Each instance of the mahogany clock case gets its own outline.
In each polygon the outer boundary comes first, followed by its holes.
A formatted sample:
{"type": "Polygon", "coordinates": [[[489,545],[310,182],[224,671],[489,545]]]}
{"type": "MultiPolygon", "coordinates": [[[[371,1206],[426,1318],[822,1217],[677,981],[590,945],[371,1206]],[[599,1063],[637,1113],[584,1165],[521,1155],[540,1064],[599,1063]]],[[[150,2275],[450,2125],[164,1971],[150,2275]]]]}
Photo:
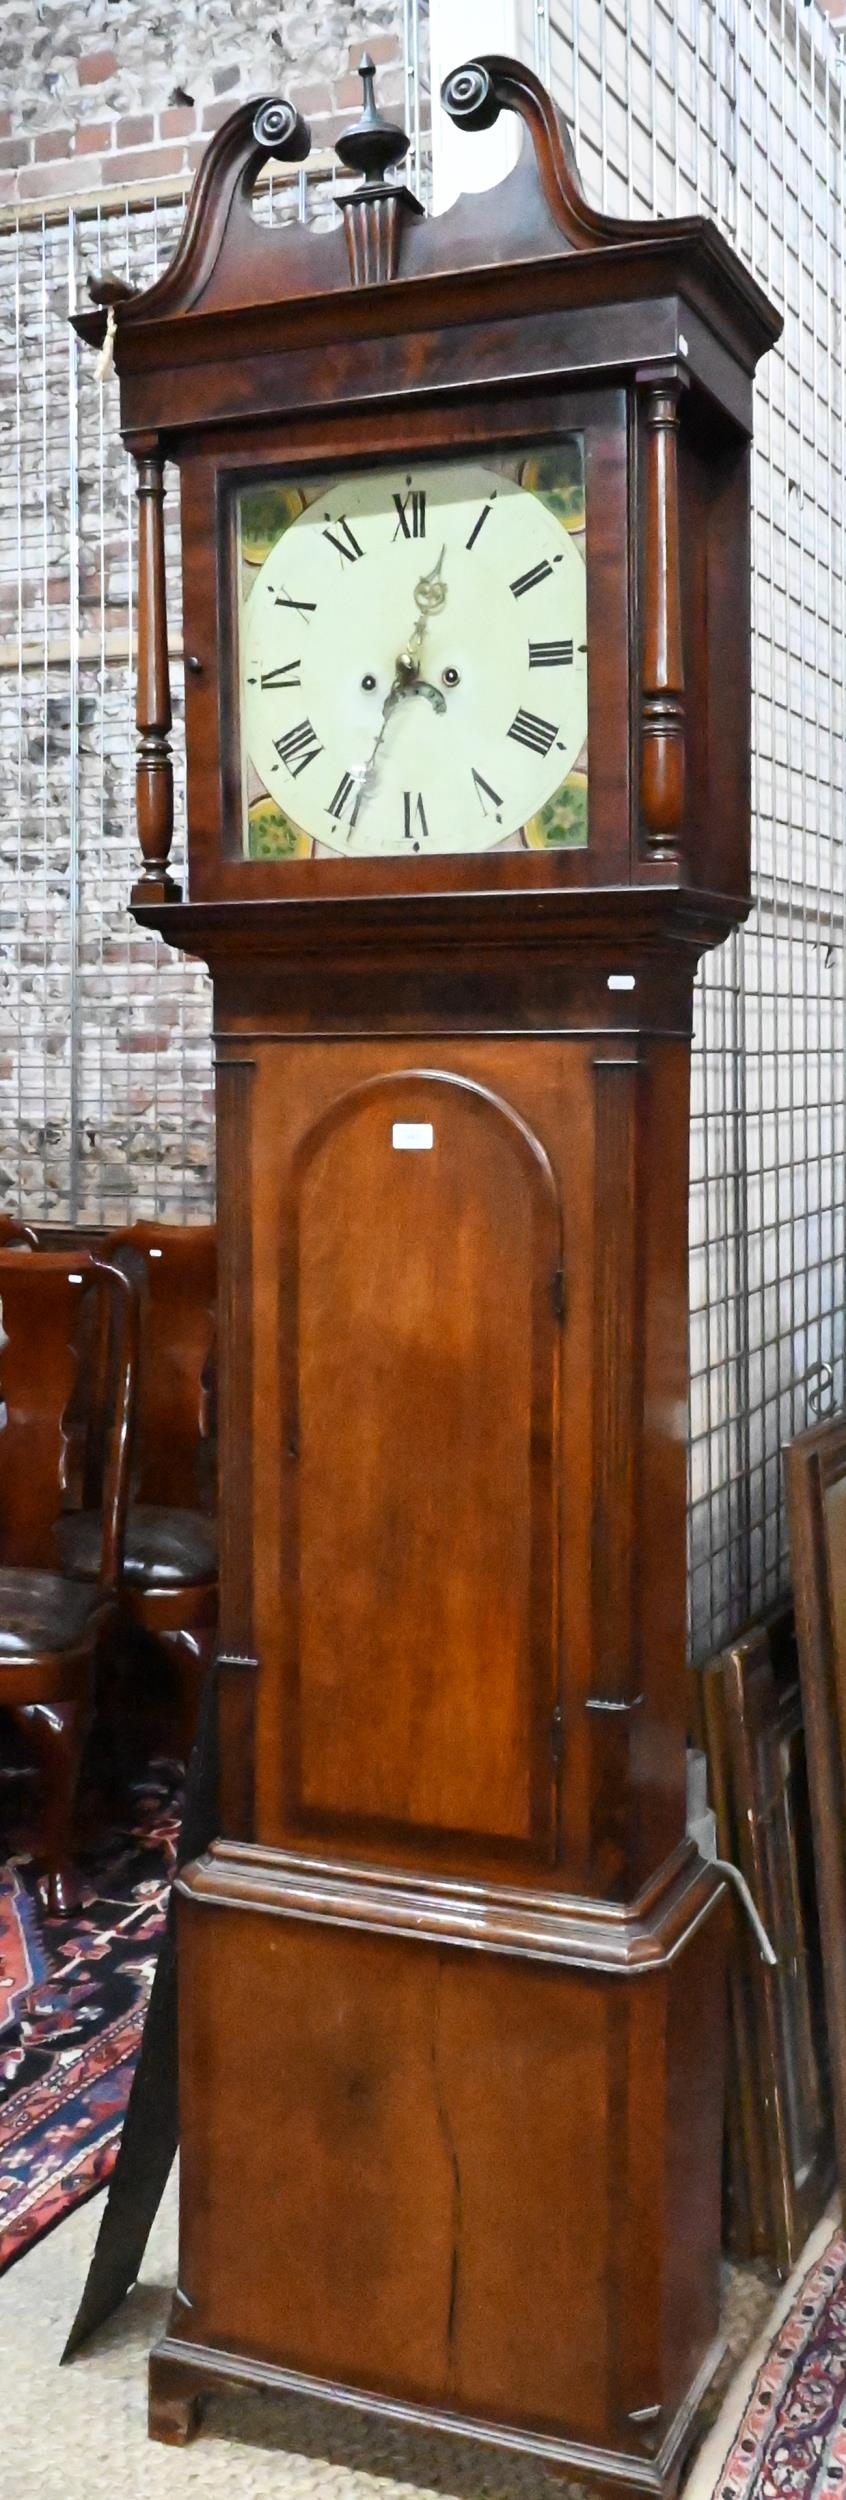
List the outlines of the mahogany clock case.
{"type": "Polygon", "coordinates": [[[163,2438],[188,2436],[202,2390],[236,2380],[317,2390],[397,2419],[442,2423],[643,2492],[670,2494],[717,2347],[724,1926],[722,1887],[685,1836],[684,1660],[688,1085],[692,987],[697,958],[744,914],[749,902],[749,444],[754,366],[780,328],[773,309],[705,219],[625,225],[587,207],[556,110],[529,70],[491,56],[448,81],[448,110],[521,115],[532,145],[501,189],[433,221],[377,178],[346,202],[337,233],[261,227],[248,208],[270,128],[302,156],[302,127],[288,106],[243,107],[211,142],[174,263],[146,296],[115,292],[122,427],[140,473],[139,919],[211,965],[217,1042],[221,1307],[221,1838],[180,1880],[181,2272],[169,2333],[151,2364],[151,2426],[163,2438]],[[554,445],[576,431],[586,451],[588,846],[409,857],[244,858],[233,507],[243,484],[554,445]],[[190,899],[170,877],[167,643],[162,495],[165,458],[181,466],[190,899]]]}

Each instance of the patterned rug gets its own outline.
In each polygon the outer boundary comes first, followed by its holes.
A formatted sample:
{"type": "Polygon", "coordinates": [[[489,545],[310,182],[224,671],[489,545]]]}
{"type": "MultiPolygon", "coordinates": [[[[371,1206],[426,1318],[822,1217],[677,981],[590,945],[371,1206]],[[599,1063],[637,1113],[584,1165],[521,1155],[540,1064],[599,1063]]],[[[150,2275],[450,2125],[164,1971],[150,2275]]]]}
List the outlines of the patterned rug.
{"type": "Polygon", "coordinates": [[[31,1863],[13,1858],[0,1865],[0,2272],[107,2180],[113,2167],[164,1921],[181,1809],[180,1771],[159,1761],[132,1788],[128,1820],[79,1861],[83,1882],[82,1906],[69,1918],[48,1918],[38,1905],[31,1863]]]}
{"type": "Polygon", "coordinates": [[[846,2238],[829,2213],[809,2242],[760,2340],[734,2380],[718,2418],[684,2488],[685,2500],[833,2500],[846,2492],[846,2238]]]}

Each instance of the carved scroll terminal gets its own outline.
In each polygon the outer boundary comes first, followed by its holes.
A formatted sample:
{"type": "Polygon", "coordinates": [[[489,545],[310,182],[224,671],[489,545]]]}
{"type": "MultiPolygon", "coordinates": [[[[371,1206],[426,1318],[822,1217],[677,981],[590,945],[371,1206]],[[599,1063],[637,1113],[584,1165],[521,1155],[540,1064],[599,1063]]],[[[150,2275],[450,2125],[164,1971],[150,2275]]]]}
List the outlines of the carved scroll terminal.
{"type": "Polygon", "coordinates": [[[164,499],[163,460],[158,451],[137,451],[138,536],[138,652],[136,698],[136,719],[139,741],[136,769],[136,813],[144,871],[132,892],[133,903],[178,900],[182,889],[169,876],[168,863],[173,832],[173,774],[169,738],[172,721],[168,655],[163,507],[164,499]]]}
{"type": "Polygon", "coordinates": [[[643,592],[643,640],[641,706],[640,810],[649,852],[659,855],[677,851],[684,817],[685,765],[685,693],[682,641],[677,452],[679,387],[672,385],[650,389],[646,406],[646,516],[643,592]]]}

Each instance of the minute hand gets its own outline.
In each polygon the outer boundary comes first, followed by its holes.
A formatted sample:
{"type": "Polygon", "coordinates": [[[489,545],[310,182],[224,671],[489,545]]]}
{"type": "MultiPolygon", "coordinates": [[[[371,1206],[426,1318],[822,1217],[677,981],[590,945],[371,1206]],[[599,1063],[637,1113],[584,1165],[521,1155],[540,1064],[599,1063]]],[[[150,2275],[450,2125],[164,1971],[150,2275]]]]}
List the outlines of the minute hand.
{"type": "Polygon", "coordinates": [[[349,840],[360,805],[370,796],[376,776],[375,771],[376,760],[387,730],[392,713],[402,696],[403,687],[396,675],[382,707],[382,718],[379,730],[369,756],[356,777],[360,786],[359,800],[347,830],[346,839],[349,840]]]}

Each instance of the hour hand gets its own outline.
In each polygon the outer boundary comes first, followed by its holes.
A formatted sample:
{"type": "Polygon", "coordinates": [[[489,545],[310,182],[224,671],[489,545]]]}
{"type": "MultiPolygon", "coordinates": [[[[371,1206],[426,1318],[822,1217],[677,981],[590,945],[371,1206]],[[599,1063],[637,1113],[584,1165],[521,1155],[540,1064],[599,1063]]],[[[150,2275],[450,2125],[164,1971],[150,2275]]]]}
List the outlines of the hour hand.
{"type": "Polygon", "coordinates": [[[419,579],[414,592],[414,600],[420,614],[426,616],[439,611],[445,603],[447,596],[447,586],[441,576],[446,553],[446,544],[443,544],[437,561],[430,571],[419,579]]]}
{"type": "Polygon", "coordinates": [[[442,578],[442,572],[446,551],[445,543],[436,564],[418,580],[414,592],[414,599],[418,614],[407,643],[397,656],[396,671],[402,690],[408,689],[419,674],[422,647],[429,619],[441,610],[447,598],[447,587],[442,578]]]}

